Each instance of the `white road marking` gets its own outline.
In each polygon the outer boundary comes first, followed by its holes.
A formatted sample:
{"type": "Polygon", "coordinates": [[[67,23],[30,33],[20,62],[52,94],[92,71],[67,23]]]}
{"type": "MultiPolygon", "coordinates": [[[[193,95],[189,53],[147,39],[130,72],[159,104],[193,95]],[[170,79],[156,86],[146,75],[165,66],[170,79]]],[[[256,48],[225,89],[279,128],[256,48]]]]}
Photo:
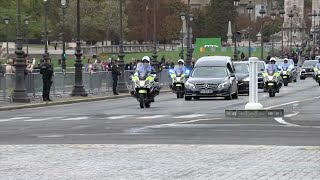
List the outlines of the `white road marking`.
{"type": "Polygon", "coordinates": [[[191,115],[187,115],[174,117],[176,119],[182,119],[191,118],[195,118],[203,116],[206,116],[208,114],[189,114],[191,115]]]}
{"type": "Polygon", "coordinates": [[[281,124],[282,124],[293,127],[300,127],[302,126],[298,125],[286,122],[286,121],[282,119],[284,118],[274,118],[275,120],[281,124]]]}
{"type": "Polygon", "coordinates": [[[174,123],[177,124],[184,124],[196,122],[203,121],[217,120],[222,118],[213,118],[211,119],[199,119],[187,121],[180,122],[174,123]]]}
{"type": "Polygon", "coordinates": [[[294,113],[290,114],[284,116],[284,117],[289,118],[295,116],[299,114],[299,112],[294,113]]]}
{"type": "Polygon", "coordinates": [[[291,102],[285,103],[273,106],[271,106],[263,109],[270,109],[283,106],[296,103],[300,102],[298,101],[293,101],[291,102]]]}
{"type": "Polygon", "coordinates": [[[0,118],[0,122],[4,122],[16,120],[30,119],[33,117],[15,117],[15,118],[1,119],[0,118]]]}
{"type": "Polygon", "coordinates": [[[26,122],[35,122],[44,121],[56,119],[61,119],[66,117],[51,117],[49,118],[43,118],[35,119],[23,120],[26,122]]]}
{"type": "Polygon", "coordinates": [[[114,120],[118,119],[122,119],[130,117],[133,117],[135,115],[121,115],[117,116],[113,116],[106,118],[109,119],[114,120]]]}
{"type": "Polygon", "coordinates": [[[85,116],[84,117],[80,117],[70,118],[62,119],[60,120],[67,121],[72,121],[81,120],[85,120],[89,118],[85,116]]]}
{"type": "Polygon", "coordinates": [[[169,115],[153,115],[155,116],[149,116],[139,117],[136,119],[155,119],[165,117],[169,115]]]}
{"type": "Polygon", "coordinates": [[[283,106],[291,104],[293,104],[301,102],[313,100],[318,99],[320,98],[320,96],[315,97],[296,101],[289,102],[273,106],[271,106],[263,109],[270,109],[283,106]]]}
{"type": "Polygon", "coordinates": [[[46,135],[36,136],[39,138],[58,138],[66,136],[64,135],[60,135],[56,134],[58,135],[46,135]]]}

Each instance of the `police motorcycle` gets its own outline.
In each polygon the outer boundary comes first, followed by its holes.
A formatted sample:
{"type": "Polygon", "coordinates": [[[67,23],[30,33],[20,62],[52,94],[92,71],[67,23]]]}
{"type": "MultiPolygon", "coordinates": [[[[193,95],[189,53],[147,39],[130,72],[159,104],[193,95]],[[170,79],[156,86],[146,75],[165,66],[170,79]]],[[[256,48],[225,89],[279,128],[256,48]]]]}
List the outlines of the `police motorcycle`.
{"type": "Polygon", "coordinates": [[[179,98],[183,98],[185,93],[185,88],[184,83],[186,82],[188,74],[189,74],[189,70],[188,70],[183,66],[184,62],[181,58],[178,62],[178,65],[173,69],[171,69],[169,70],[170,76],[172,80],[172,83],[173,84],[169,85],[171,90],[175,93],[176,93],[178,99],[179,98]]]}
{"type": "Polygon", "coordinates": [[[319,62],[315,65],[314,70],[314,74],[313,78],[319,85],[320,87],[320,59],[319,62]]]}
{"type": "MultiPolygon", "coordinates": [[[[293,81],[292,80],[291,78],[292,78],[291,72],[292,68],[290,64],[284,65],[286,64],[283,64],[281,68],[281,70],[280,75],[283,81],[284,86],[288,86],[289,82],[293,81]]],[[[289,63],[288,62],[287,58],[286,60],[285,58],[284,63],[289,63]]]]}
{"type": "MultiPolygon", "coordinates": [[[[150,108],[151,104],[151,102],[155,102],[154,101],[155,96],[159,95],[160,88],[158,84],[156,74],[151,72],[151,66],[143,67],[145,65],[141,65],[134,75],[131,76],[132,81],[133,85],[133,90],[131,91],[131,95],[136,98],[139,103],[141,109],[142,108],[150,108]]],[[[150,62],[150,58],[148,57],[144,57],[143,60],[145,62],[150,62]]]]}
{"type": "Polygon", "coordinates": [[[275,93],[279,93],[279,91],[282,86],[282,79],[279,72],[274,68],[267,68],[265,72],[262,74],[264,78],[264,88],[268,93],[269,91],[269,97],[274,97],[275,95],[275,93]]]}

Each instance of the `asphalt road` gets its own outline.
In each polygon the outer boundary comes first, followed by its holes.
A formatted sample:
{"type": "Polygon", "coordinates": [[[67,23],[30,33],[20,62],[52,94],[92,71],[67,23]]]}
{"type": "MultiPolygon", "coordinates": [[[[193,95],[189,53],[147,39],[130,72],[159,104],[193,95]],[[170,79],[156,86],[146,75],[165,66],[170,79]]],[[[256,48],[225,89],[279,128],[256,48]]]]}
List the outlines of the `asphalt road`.
{"type": "Polygon", "coordinates": [[[225,118],[224,113],[225,109],[243,109],[248,100],[248,95],[239,96],[239,99],[230,101],[218,98],[186,102],[182,99],[176,99],[175,94],[169,93],[163,93],[156,98],[156,102],[152,104],[150,109],[140,109],[137,101],[132,98],[126,98],[113,100],[38,108],[0,112],[0,144],[128,144],[210,144],[267,145],[312,146],[320,146],[320,114],[319,110],[320,104],[320,86],[310,78],[304,81],[299,81],[281,89],[279,94],[272,98],[266,93],[259,92],[259,99],[264,108],[284,108],[286,116],[282,118],[239,119],[225,118]]]}

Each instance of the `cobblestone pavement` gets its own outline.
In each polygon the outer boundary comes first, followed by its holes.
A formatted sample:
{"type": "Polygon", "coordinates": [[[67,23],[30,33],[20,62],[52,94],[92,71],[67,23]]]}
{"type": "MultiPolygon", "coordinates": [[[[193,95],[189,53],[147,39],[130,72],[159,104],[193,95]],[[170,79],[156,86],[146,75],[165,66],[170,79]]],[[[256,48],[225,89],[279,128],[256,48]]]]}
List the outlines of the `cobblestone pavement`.
{"type": "Polygon", "coordinates": [[[213,145],[78,145],[6,145],[0,146],[0,179],[33,179],[31,180],[44,179],[48,180],[55,179],[75,179],[79,180],[98,179],[190,179],[285,179],[320,179],[320,147],[267,146],[213,145]]]}

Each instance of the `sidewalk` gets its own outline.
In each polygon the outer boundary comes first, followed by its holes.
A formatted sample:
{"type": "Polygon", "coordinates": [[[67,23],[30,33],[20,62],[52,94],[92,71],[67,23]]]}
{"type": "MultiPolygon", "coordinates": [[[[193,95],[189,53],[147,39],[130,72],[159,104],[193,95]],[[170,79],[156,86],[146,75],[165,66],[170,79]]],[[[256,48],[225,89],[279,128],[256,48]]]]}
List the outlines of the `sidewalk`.
{"type": "MultiPolygon", "coordinates": [[[[48,102],[43,102],[42,99],[31,100],[31,102],[29,103],[12,103],[5,101],[0,101],[0,111],[4,111],[20,109],[33,108],[46,106],[50,106],[66,104],[71,104],[84,102],[103,101],[101,100],[117,99],[131,97],[131,95],[126,93],[117,95],[113,95],[112,92],[108,92],[110,93],[102,94],[90,94],[86,97],[76,97],[68,96],[56,97],[52,97],[50,98],[54,101],[48,102]]],[[[160,94],[163,93],[172,92],[168,89],[160,90],[160,94]]]]}
{"type": "Polygon", "coordinates": [[[112,93],[108,93],[106,94],[97,94],[93,95],[91,94],[86,97],[74,97],[70,96],[56,97],[52,97],[50,98],[54,101],[48,102],[43,102],[42,99],[31,100],[31,102],[29,103],[17,103],[3,102],[3,100],[0,104],[0,111],[14,110],[17,109],[33,108],[38,107],[49,106],[65,104],[71,104],[75,103],[88,102],[105,100],[112,99],[116,99],[128,97],[132,97],[131,96],[130,94],[126,94],[114,95],[112,93]]]}

